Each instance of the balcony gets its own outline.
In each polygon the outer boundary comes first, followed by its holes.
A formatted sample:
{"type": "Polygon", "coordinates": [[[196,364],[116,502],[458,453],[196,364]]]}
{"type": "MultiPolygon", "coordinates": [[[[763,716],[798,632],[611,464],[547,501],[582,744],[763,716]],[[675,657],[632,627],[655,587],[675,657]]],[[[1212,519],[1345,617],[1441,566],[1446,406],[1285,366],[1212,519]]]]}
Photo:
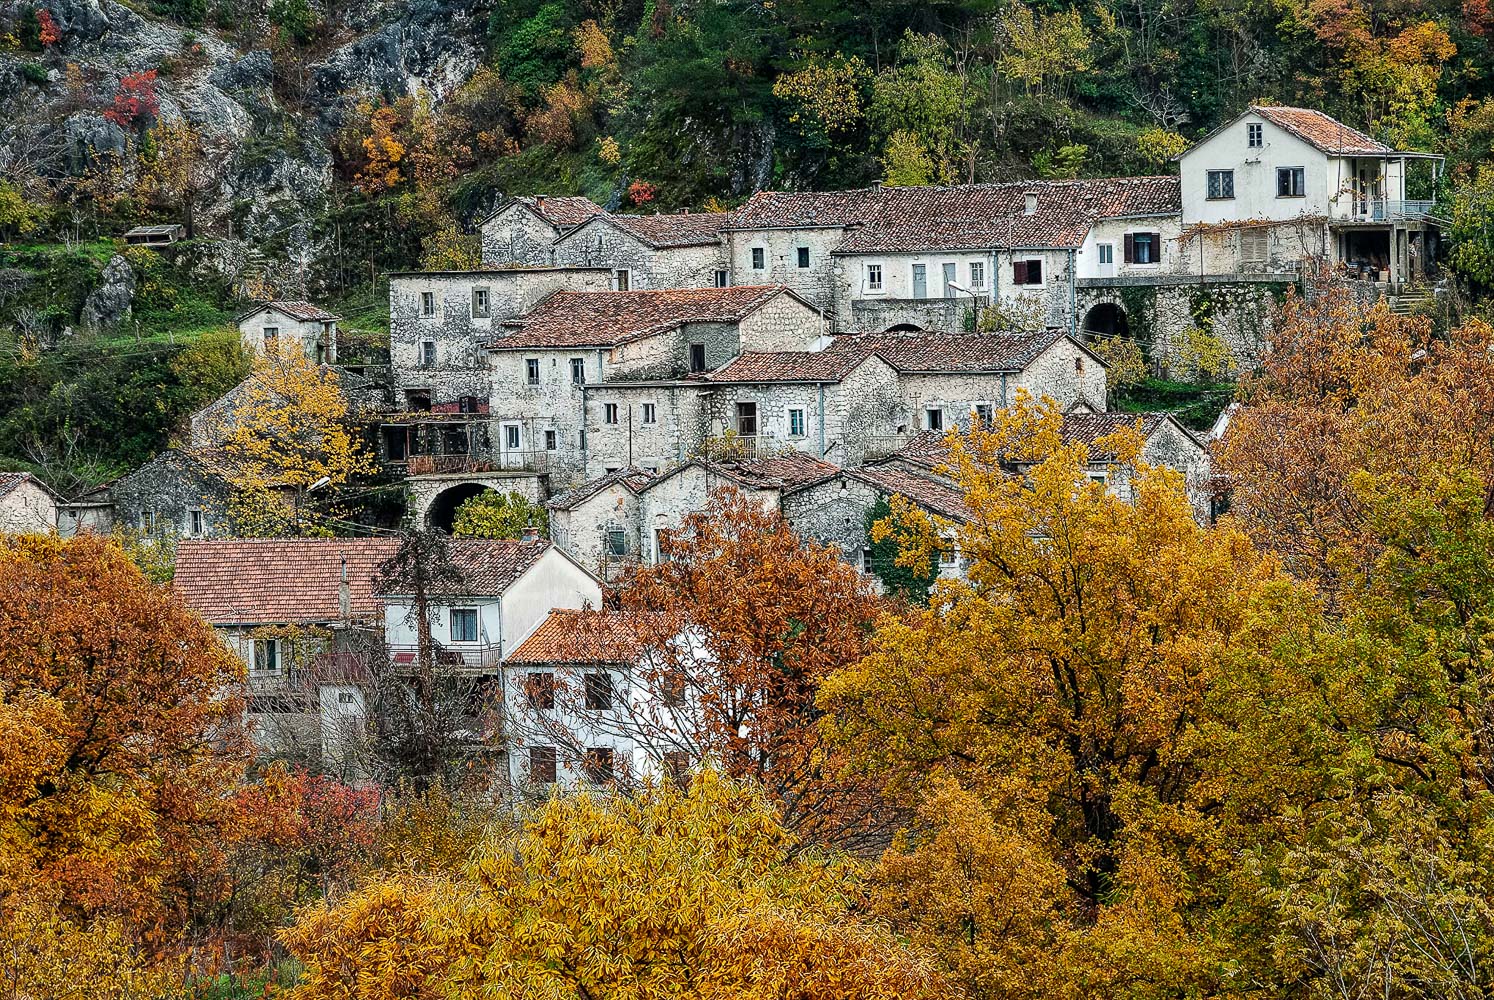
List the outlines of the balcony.
{"type": "MultiPolygon", "coordinates": [[[[437,673],[460,675],[495,673],[499,670],[502,657],[501,645],[497,643],[464,643],[459,646],[448,646],[436,642],[432,651],[434,668],[437,673]]],[[[402,672],[415,670],[420,658],[418,645],[389,644],[388,648],[389,662],[396,671],[402,672]]]]}
{"type": "Polygon", "coordinates": [[[1429,200],[1352,199],[1349,204],[1349,220],[1357,222],[1382,223],[1425,220],[1440,222],[1435,213],[1436,201],[1429,200]]]}

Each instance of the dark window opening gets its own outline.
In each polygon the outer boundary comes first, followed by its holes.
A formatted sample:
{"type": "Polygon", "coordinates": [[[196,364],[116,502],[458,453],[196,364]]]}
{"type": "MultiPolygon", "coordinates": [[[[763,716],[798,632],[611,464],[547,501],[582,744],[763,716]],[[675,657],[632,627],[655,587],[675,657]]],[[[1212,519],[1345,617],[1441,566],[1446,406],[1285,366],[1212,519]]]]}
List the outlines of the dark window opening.
{"type": "Polygon", "coordinates": [[[600,711],[611,710],[613,702],[613,688],[611,674],[605,671],[587,672],[584,677],[584,704],[586,709],[600,711]]]}

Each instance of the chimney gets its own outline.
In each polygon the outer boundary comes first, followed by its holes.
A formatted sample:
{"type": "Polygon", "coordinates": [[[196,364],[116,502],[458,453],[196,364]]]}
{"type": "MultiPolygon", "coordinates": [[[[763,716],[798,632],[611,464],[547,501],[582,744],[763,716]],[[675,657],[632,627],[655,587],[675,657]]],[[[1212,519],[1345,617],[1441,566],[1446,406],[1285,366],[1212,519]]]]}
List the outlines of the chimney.
{"type": "Polygon", "coordinates": [[[345,553],[341,558],[341,568],[339,588],[339,613],[341,618],[346,619],[351,618],[351,601],[350,588],[345,553]]]}
{"type": "Polygon", "coordinates": [[[1024,214],[1030,216],[1036,213],[1038,205],[1038,195],[1036,191],[1028,191],[1025,193],[1024,214]]]}
{"type": "Polygon", "coordinates": [[[869,190],[876,191],[880,191],[883,186],[883,180],[873,180],[869,186],[869,190]]]}
{"type": "Polygon", "coordinates": [[[535,542],[539,541],[539,530],[537,526],[533,525],[527,525],[522,529],[521,540],[525,542],[535,542]]]}

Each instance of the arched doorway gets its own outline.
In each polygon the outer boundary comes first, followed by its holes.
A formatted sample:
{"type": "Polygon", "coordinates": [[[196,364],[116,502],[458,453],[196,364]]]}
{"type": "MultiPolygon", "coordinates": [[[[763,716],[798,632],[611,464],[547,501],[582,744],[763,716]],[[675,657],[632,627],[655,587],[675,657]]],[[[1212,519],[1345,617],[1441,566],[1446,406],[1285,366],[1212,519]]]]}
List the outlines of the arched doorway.
{"type": "Polygon", "coordinates": [[[1101,340],[1130,337],[1129,326],[1125,312],[1119,305],[1112,303],[1101,303],[1092,307],[1084,316],[1081,332],[1085,340],[1101,340]]]}
{"type": "Polygon", "coordinates": [[[453,529],[456,510],[465,501],[475,496],[492,491],[490,487],[482,484],[469,482],[455,485],[439,493],[432,499],[426,515],[426,522],[429,527],[437,528],[450,533],[453,529]]]}

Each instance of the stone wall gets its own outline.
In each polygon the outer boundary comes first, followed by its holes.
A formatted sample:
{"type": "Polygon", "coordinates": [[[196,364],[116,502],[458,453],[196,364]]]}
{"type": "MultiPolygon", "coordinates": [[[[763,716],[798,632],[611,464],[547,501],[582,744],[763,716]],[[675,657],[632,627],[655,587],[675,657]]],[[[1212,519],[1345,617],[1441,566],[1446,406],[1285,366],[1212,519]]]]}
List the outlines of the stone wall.
{"type": "MultiPolygon", "coordinates": [[[[698,463],[681,468],[674,474],[658,481],[639,495],[639,523],[643,562],[653,562],[655,533],[660,530],[677,530],[689,514],[706,509],[711,495],[718,489],[741,489],[731,480],[718,475],[698,463]]],[[[748,495],[759,503],[765,511],[777,511],[779,503],[778,490],[752,490],[748,495]]]]}
{"type": "Polygon", "coordinates": [[[850,311],[850,328],[857,332],[882,332],[896,326],[910,326],[921,330],[943,332],[962,332],[973,327],[975,310],[987,303],[988,299],[983,297],[977,301],[968,296],[956,298],[918,299],[897,298],[852,300],[850,311]]]}
{"type": "Polygon", "coordinates": [[[840,298],[841,279],[838,274],[838,260],[830,255],[845,236],[845,229],[838,227],[729,231],[723,234],[733,285],[784,284],[819,309],[833,313],[840,298]],[[765,268],[752,268],[752,250],[756,246],[765,250],[765,268]],[[797,267],[797,251],[800,246],[809,248],[809,268],[797,267]]]}
{"type": "Polygon", "coordinates": [[[457,473],[410,476],[406,480],[406,492],[410,513],[417,524],[426,525],[432,508],[443,494],[455,488],[480,486],[502,493],[517,492],[533,502],[542,503],[550,496],[549,482],[544,474],[523,470],[465,474],[457,473]]]}
{"type": "Polygon", "coordinates": [[[818,341],[829,332],[829,326],[823,314],[815,307],[792,295],[778,294],[758,309],[746,316],[738,325],[740,350],[751,352],[784,351],[800,351],[814,349],[818,341]]]}
{"type": "Polygon", "coordinates": [[[161,453],[149,462],[115,481],[109,488],[109,496],[114,508],[114,523],[126,529],[139,530],[144,526],[143,513],[150,512],[156,533],[179,536],[191,535],[190,510],[202,511],[202,538],[230,534],[227,519],[228,489],[222,480],[208,473],[197,459],[173,448],[161,453]]]}
{"type": "Polygon", "coordinates": [[[634,289],[699,288],[714,286],[716,270],[727,268],[725,250],[719,243],[680,247],[656,248],[650,246],[605,218],[600,216],[569,232],[554,245],[553,260],[557,266],[598,267],[629,270],[629,288],[634,289]]]}
{"type": "Polygon", "coordinates": [[[587,448],[584,456],[584,477],[590,479],[630,465],[654,472],[663,472],[681,463],[698,450],[704,434],[701,396],[706,386],[694,384],[664,384],[645,386],[604,385],[587,387],[585,399],[585,424],[587,428],[587,448]],[[653,404],[654,419],[650,424],[643,421],[645,404],[653,404]],[[606,422],[608,403],[616,407],[617,423],[606,422]]]}
{"type": "Polygon", "coordinates": [[[833,479],[788,493],[781,502],[783,516],[791,528],[804,540],[837,547],[846,561],[860,568],[867,542],[865,521],[868,513],[875,505],[880,493],[868,483],[842,474],[833,479]]]}
{"type": "Polygon", "coordinates": [[[512,203],[483,222],[481,229],[481,259],[484,265],[492,267],[514,264],[529,266],[544,266],[552,263],[552,243],[560,233],[520,203],[512,203]]]}
{"type": "Polygon", "coordinates": [[[583,566],[605,580],[615,579],[626,566],[636,564],[640,557],[639,505],[637,496],[621,484],[614,484],[570,510],[554,510],[550,511],[551,539],[583,566]],[[624,555],[619,558],[609,553],[607,546],[608,534],[615,529],[624,531],[624,555]]]}
{"type": "Polygon", "coordinates": [[[1063,337],[1051,345],[1022,372],[1017,376],[1011,388],[1013,397],[1016,389],[1025,389],[1035,396],[1046,396],[1055,400],[1063,410],[1082,402],[1095,411],[1105,411],[1107,398],[1107,375],[1104,366],[1072,340],[1063,337]]]}

